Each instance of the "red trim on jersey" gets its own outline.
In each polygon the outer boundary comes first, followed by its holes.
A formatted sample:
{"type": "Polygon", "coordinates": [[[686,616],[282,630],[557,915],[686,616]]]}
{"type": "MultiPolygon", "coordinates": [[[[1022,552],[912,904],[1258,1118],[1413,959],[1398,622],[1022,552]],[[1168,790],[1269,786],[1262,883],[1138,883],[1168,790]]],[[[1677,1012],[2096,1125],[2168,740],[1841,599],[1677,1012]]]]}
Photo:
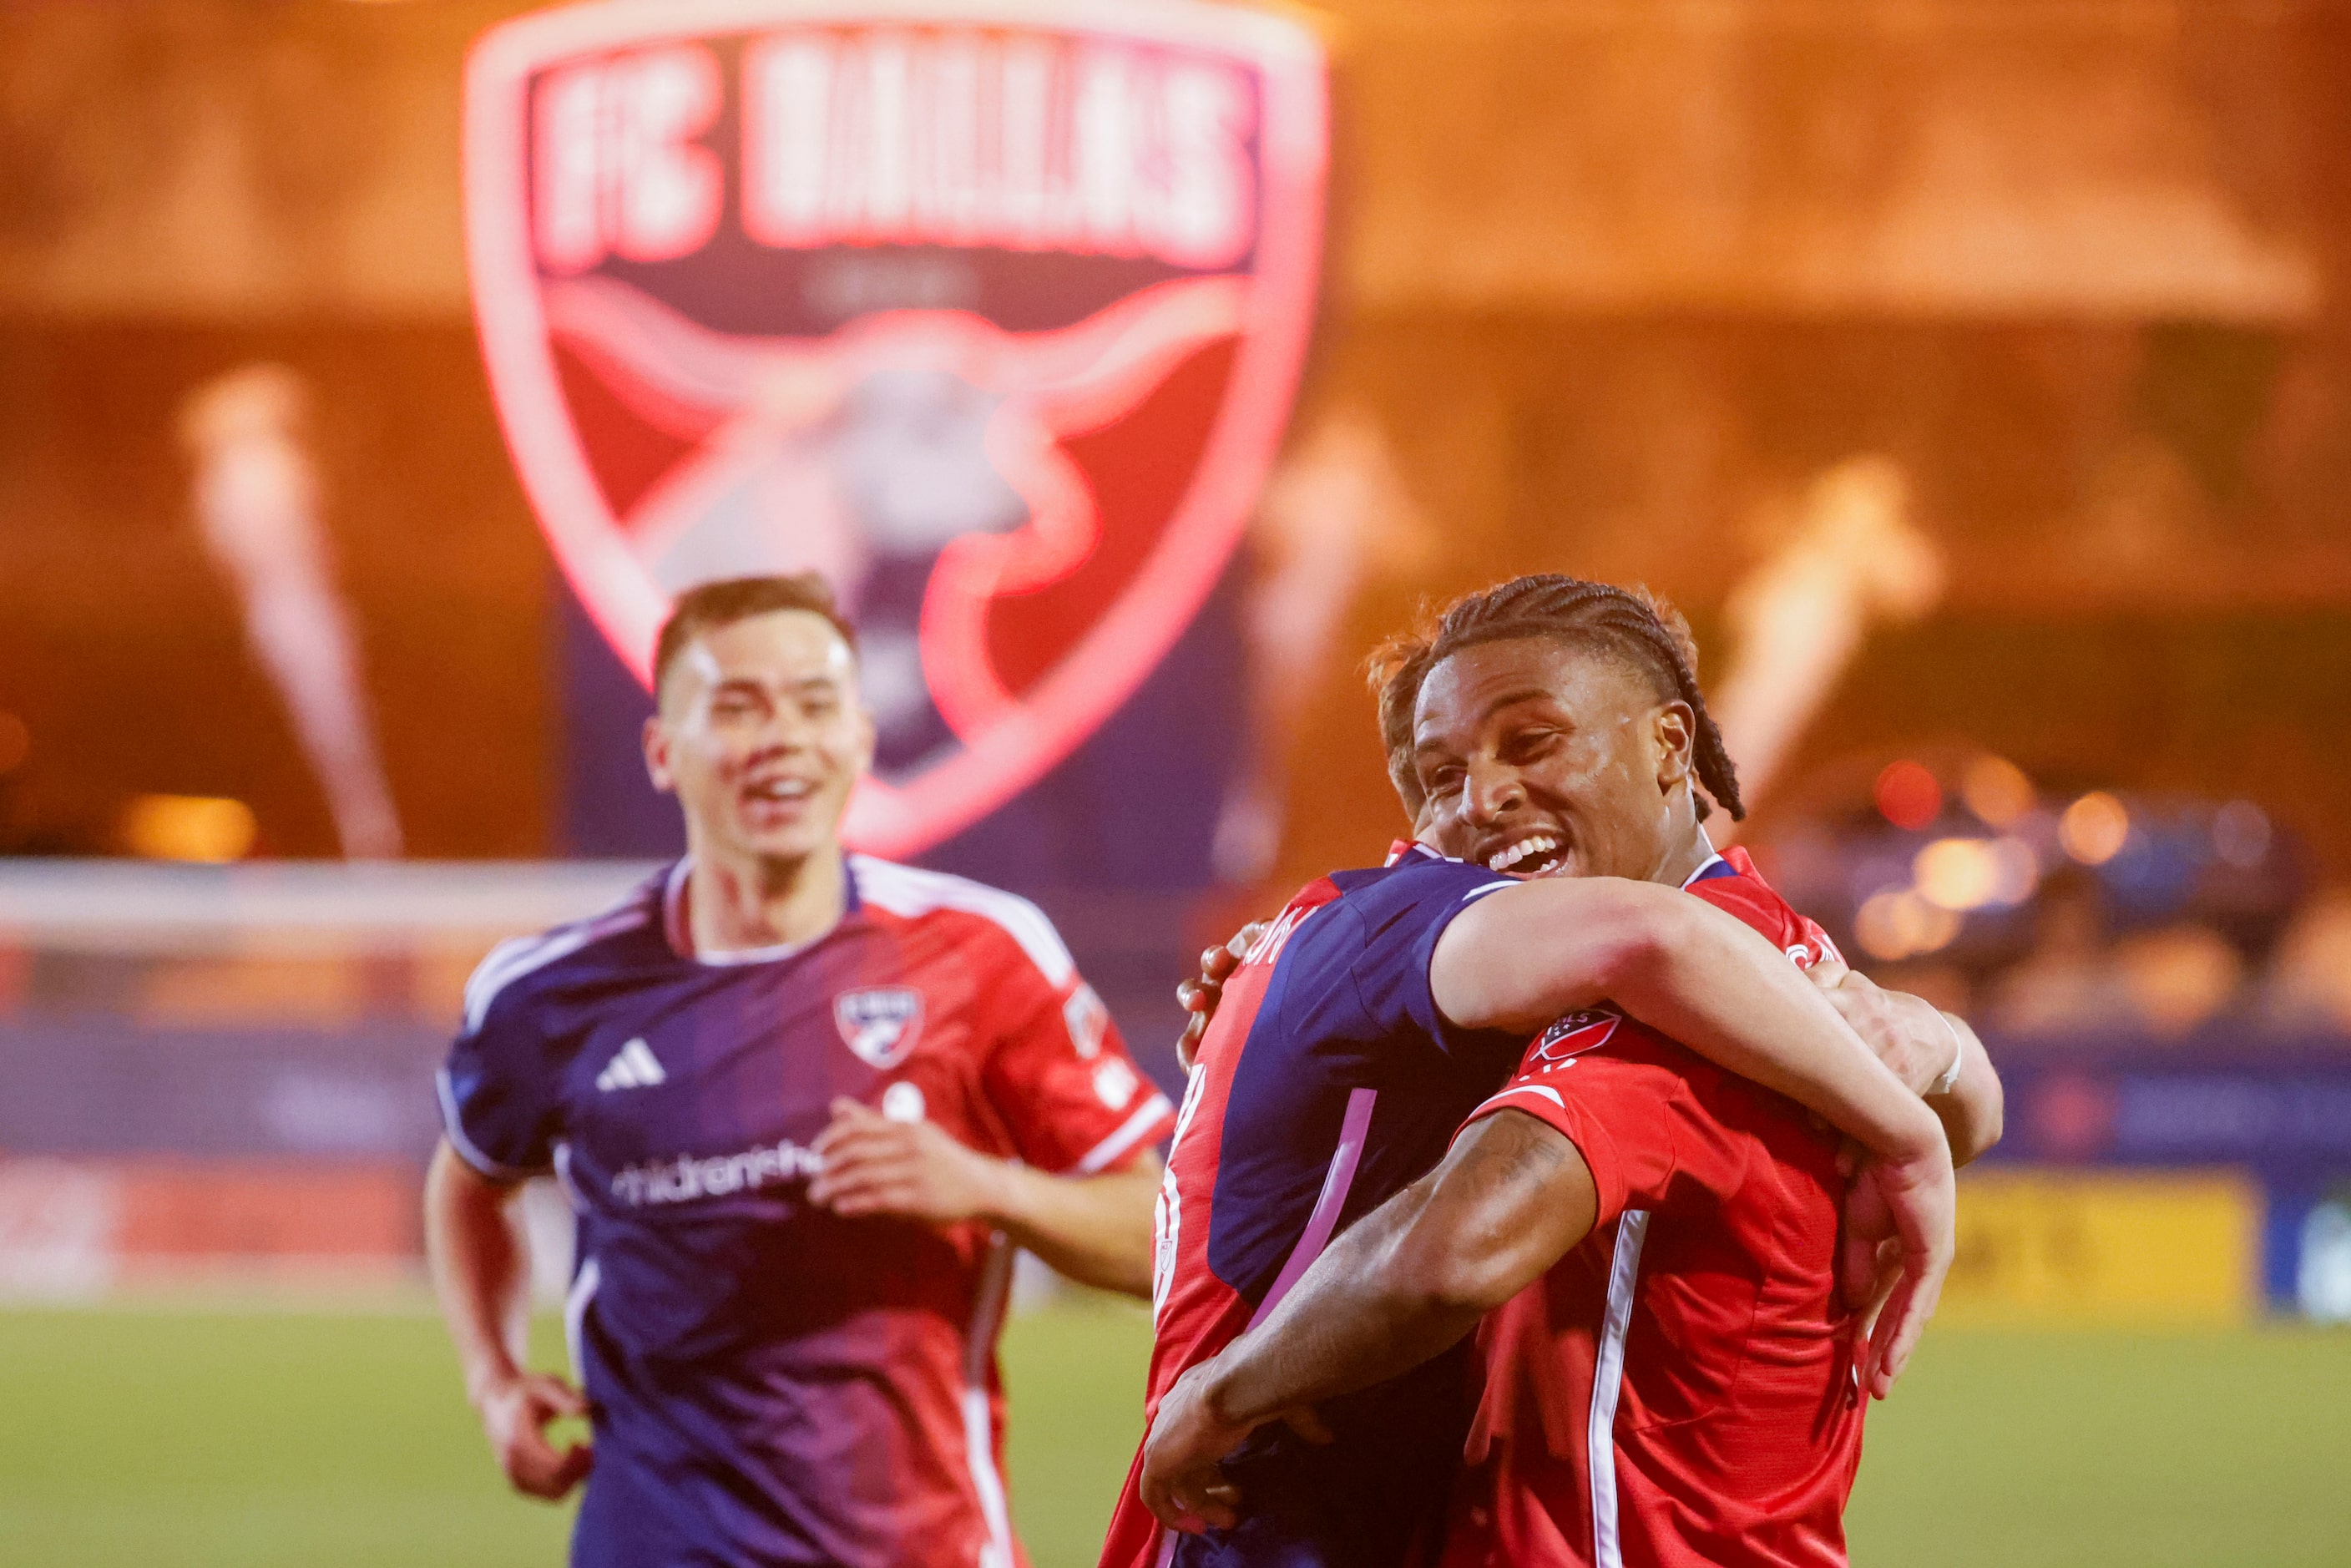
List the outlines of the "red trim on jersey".
{"type": "MultiPolygon", "coordinates": [[[[1241,1051],[1287,937],[1311,913],[1341,896],[1336,884],[1323,877],[1294,897],[1227,982],[1217,1010],[1199,1046],[1175,1134],[1155,1218],[1154,1344],[1147,1382],[1145,1427],[1162,1398],[1184,1372],[1220,1352],[1248,1328],[1253,1312],[1248,1301],[1215,1275],[1207,1260],[1210,1221],[1228,1097],[1241,1051]]],[[[1110,1525],[1101,1562],[1103,1568],[1153,1568],[1163,1552],[1162,1527],[1139,1499],[1139,1450],[1110,1525]]],[[[1339,1176],[1336,1158],[1324,1192],[1339,1176]]]]}

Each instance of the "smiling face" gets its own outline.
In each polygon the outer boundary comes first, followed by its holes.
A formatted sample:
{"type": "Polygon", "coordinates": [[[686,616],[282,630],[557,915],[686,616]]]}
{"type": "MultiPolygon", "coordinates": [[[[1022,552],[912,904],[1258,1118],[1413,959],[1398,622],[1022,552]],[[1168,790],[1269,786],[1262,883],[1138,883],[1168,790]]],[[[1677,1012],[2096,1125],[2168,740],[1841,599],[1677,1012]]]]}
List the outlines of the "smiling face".
{"type": "Polygon", "coordinates": [[[644,737],[648,769],[656,787],[677,795],[687,822],[689,849],[699,859],[791,866],[819,852],[838,852],[838,826],[852,788],[872,761],[872,724],[857,701],[853,655],[839,632],[820,614],[801,610],[779,610],[752,615],[699,633],[669,670],[644,737]]]}
{"type": "Polygon", "coordinates": [[[1416,836],[1441,852],[1518,875],[1606,875],[1679,883],[1705,856],[1691,795],[1692,710],[1679,700],[1661,701],[1646,679],[1604,652],[1540,635],[1471,645],[1451,653],[1431,669],[1420,687],[1415,709],[1412,772],[1426,799],[1417,815],[1416,836]]]}

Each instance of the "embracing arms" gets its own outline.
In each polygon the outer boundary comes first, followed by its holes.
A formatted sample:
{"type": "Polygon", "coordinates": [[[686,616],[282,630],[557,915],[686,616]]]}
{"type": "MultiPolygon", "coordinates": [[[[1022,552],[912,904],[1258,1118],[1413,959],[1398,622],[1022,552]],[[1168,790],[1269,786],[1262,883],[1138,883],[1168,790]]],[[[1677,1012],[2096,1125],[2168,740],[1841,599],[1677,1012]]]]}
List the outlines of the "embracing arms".
{"type": "MultiPolygon", "coordinates": [[[[1806,978],[1779,949],[1732,915],[1672,888],[1596,878],[1522,883],[1488,894],[1454,919],[1435,948],[1428,978],[1438,1009],[1456,1026],[1531,1033],[1555,1017],[1604,1000],[1743,1076],[1785,1092],[1856,1138],[1874,1156],[1859,1178],[1869,1223],[1853,1226],[1844,1268],[1864,1288],[1874,1283],[1880,1241],[1896,1241],[1903,1270],[1874,1333],[1864,1382],[1883,1397],[1930,1316],[1951,1256],[1953,1194],[1949,1148],[1937,1115],[1856,1038],[1822,987],[1806,978]]],[[[1585,1158],[1562,1132],[1507,1108],[1471,1124],[1438,1167],[1337,1239],[1265,1322],[1179,1382],[1161,1404],[1145,1452],[1142,1495],[1162,1520],[1181,1529],[1231,1522],[1234,1497],[1215,1467],[1256,1425],[1283,1416],[1311,1431],[1313,1402],[1387,1379],[1435,1355],[1469,1332],[1480,1317],[1539,1277],[1592,1230],[1600,1199],[1585,1158]]]]}
{"type": "Polygon", "coordinates": [[[1179,1529],[1232,1526],[1238,1500],[1215,1467],[1259,1425],[1286,1417],[1309,1436],[1321,1437],[1313,1404],[1392,1378],[1443,1352],[1584,1237],[1595,1220],[1598,1198],[1590,1172],[1572,1144],[1531,1117],[1505,1110],[1471,1124],[1438,1167],[1341,1235],[1301,1278],[1269,1319],[1178,1382],[1162,1400],[1146,1441],[1141,1481],[1142,1499],[1164,1522],[1179,1529]]]}
{"type": "MultiPolygon", "coordinates": [[[[1981,1042],[1961,1017],[1940,1011],[1920,998],[1883,988],[1832,959],[1804,973],[1879,1060],[1912,1092],[1922,1095],[1944,1125],[1955,1166],[1966,1165],[1998,1142],[2003,1127],[2003,1091],[1981,1042]],[[1949,1089],[1935,1092],[1957,1052],[1961,1070],[1949,1089]]],[[[1178,1000],[1190,1016],[1177,1052],[1186,1069],[1229,977],[1265,925],[1261,923],[1247,926],[1228,943],[1203,952],[1198,976],[1179,985],[1178,1000]]],[[[1626,931],[1615,933],[1562,933],[1571,945],[1588,944],[1587,952],[1628,966],[1642,961],[1641,947],[1659,934],[1626,931]]],[[[1731,1070],[1745,1071],[1735,1041],[1729,1055],[1705,1049],[1697,1039],[1685,1041],[1731,1070]]],[[[1827,1113],[1814,1096],[1775,1084],[1825,1117],[1827,1113]]],[[[1582,971],[1572,967],[1547,979],[1574,987],[1582,971]]],[[[1600,883],[1602,890],[1647,887],[1646,883],[1600,883]]],[[[1655,904],[1656,895],[1635,894],[1635,899],[1655,904]]],[[[1635,1016],[1656,1022],[1636,1008],[1627,1007],[1635,1016]]],[[[1756,946],[1742,944],[1751,963],[1756,946]]],[[[1848,1134],[1854,1130],[1829,1115],[1848,1134]]]]}
{"type": "Polygon", "coordinates": [[[1964,1166],[1996,1144],[2003,1132],[2005,1094],[1982,1043],[1964,1019],[1917,997],[1880,988],[1867,978],[1834,961],[1818,964],[1807,975],[1891,1071],[1909,1088],[1924,1096],[1945,1127],[1955,1166],[1964,1166]]]}
{"type": "Polygon", "coordinates": [[[1456,1025],[1531,1035],[1563,1013],[1605,1001],[1729,1071],[1786,1094],[1881,1157],[1918,1161],[1944,1148],[1937,1120],[1870,1051],[1823,993],[1779,949],[1735,915],[1663,884],[1599,877],[1526,882],[1486,895],[1453,920],[1437,945],[1428,977],[1437,1007],[1456,1025]]]}

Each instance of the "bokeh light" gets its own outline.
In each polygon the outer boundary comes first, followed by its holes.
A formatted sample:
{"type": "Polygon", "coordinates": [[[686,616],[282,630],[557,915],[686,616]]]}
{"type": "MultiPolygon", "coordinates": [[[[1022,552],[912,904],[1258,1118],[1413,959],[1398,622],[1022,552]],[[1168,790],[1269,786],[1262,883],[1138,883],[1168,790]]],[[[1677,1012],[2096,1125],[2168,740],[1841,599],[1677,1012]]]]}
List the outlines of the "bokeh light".
{"type": "Polygon", "coordinates": [[[2273,832],[2267,814],[2252,801],[2239,800],[2227,802],[2215,814],[2212,833],[2214,851],[2222,861],[2240,869],[2257,866],[2269,852],[2273,832]]]}
{"type": "Polygon", "coordinates": [[[1882,892],[1865,902],[1855,916],[1855,936],[1861,946],[1872,957],[1889,962],[1937,950],[1948,945],[1959,934],[1963,921],[1959,915],[1928,901],[1912,890],[1882,892]]]}
{"type": "Polygon", "coordinates": [[[2099,865],[2112,859],[2123,848],[2129,832],[2129,816],[2124,805],[2111,794],[2095,790],[2077,799],[2065,810],[2059,823],[2060,841],[2068,854],[2084,864],[2099,865]]]}
{"type": "Polygon", "coordinates": [[[1878,774],[1872,795],[1878,810],[1888,821],[1900,828],[1915,831],[1925,827],[1941,814],[1943,792],[1934,774],[1919,763],[1905,759],[1891,763],[1878,774]]]}
{"type": "Polygon", "coordinates": [[[1970,761],[1961,778],[1960,795],[1968,808],[1990,827],[2009,828],[2026,815],[2035,804],[2035,789],[2024,771],[2005,758],[1985,753],[1970,761]]]}
{"type": "Polygon", "coordinates": [[[222,798],[152,794],[133,799],[122,816],[122,838],[130,852],[145,858],[207,863],[224,863],[240,860],[252,851],[258,829],[252,810],[242,801],[222,798]]]}
{"type": "Polygon", "coordinates": [[[2030,897],[2038,882],[2039,865],[2030,846],[2014,837],[1991,840],[1956,837],[1938,840],[1921,849],[1913,864],[1917,893],[1930,903],[1945,910],[1963,912],[1991,906],[2011,907],[2030,897]]]}

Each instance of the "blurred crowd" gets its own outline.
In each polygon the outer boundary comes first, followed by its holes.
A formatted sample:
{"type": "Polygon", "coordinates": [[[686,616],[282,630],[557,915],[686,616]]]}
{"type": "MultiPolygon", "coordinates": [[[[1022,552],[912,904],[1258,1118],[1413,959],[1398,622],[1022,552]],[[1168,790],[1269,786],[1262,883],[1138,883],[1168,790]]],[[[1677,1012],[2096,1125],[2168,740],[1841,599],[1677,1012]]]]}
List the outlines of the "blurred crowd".
{"type": "Polygon", "coordinates": [[[2210,1030],[2272,1036],[2351,1035],[2351,888],[2317,886],[2304,848],[2257,802],[2044,787],[2002,758],[1980,754],[1929,763],[1900,758],[1876,771],[1865,803],[1815,810],[1764,838],[1758,849],[1798,905],[1818,912],[1857,964],[1881,980],[1926,995],[2002,1034],[2180,1039],[2210,1030]]]}

